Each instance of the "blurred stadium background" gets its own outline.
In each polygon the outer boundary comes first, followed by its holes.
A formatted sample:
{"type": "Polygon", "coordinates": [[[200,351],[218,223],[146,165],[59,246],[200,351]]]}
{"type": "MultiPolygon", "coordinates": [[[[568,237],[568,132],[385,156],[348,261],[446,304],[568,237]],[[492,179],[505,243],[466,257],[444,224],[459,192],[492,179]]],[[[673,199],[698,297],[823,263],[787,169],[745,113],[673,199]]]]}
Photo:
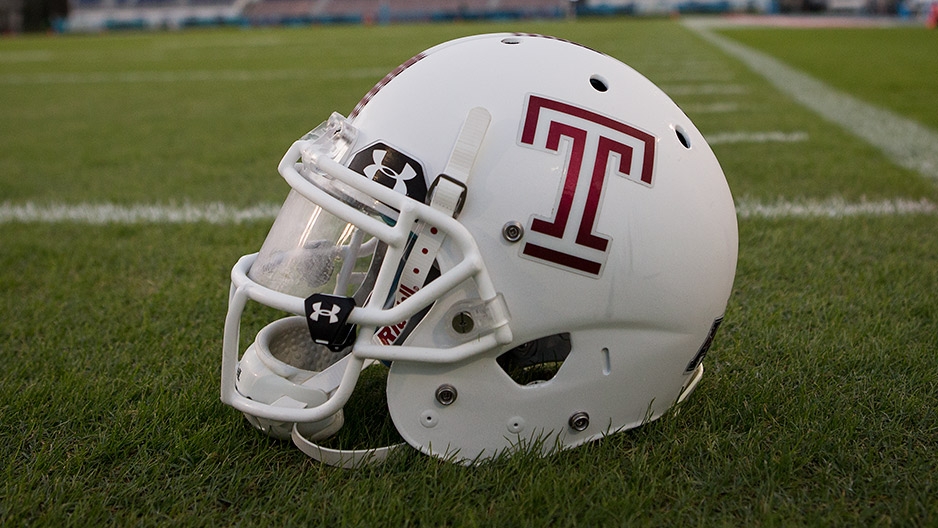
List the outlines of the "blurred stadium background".
{"type": "Polygon", "coordinates": [[[795,13],[804,12],[861,15],[887,15],[905,19],[925,19],[933,9],[934,0],[0,0],[0,32],[6,34],[27,31],[88,32],[124,29],[176,29],[185,27],[226,25],[241,26],[329,24],[339,23],[380,24],[411,22],[468,20],[495,20],[607,15],[611,14],[666,15],[689,13],[795,13]]]}

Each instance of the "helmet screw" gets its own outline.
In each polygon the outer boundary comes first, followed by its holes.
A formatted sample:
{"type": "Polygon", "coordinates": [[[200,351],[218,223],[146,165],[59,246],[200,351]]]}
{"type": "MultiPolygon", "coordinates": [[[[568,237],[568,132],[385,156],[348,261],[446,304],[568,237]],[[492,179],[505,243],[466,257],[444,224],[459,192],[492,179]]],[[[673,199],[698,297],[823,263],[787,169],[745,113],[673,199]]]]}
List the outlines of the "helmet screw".
{"type": "Polygon", "coordinates": [[[590,420],[588,415],[585,411],[580,411],[573,414],[569,419],[568,423],[571,428],[577,432],[581,432],[588,428],[590,420]]]}
{"type": "Polygon", "coordinates": [[[452,320],[452,326],[455,331],[460,334],[465,334],[471,332],[474,327],[474,322],[470,313],[464,311],[456,314],[452,320]]]}
{"type": "Polygon", "coordinates": [[[455,388],[449,384],[442,384],[436,390],[435,395],[436,399],[441,405],[446,406],[451,405],[456,399],[458,394],[455,388]]]}
{"type": "Polygon", "coordinates": [[[516,221],[509,221],[502,227],[502,236],[509,242],[514,243],[520,241],[524,234],[524,230],[522,225],[516,221]]]}

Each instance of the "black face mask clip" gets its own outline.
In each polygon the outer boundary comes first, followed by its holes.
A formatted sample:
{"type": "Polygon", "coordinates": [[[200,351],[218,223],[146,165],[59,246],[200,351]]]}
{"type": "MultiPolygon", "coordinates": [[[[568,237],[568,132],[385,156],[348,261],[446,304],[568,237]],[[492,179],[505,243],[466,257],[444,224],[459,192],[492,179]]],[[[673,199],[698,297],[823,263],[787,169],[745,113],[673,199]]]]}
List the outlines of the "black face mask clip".
{"type": "Polygon", "coordinates": [[[315,343],[325,346],[335,353],[352,345],[356,338],[356,326],[346,322],[356,306],[354,298],[318,293],[310,296],[304,301],[307,322],[311,338],[315,343]]]}

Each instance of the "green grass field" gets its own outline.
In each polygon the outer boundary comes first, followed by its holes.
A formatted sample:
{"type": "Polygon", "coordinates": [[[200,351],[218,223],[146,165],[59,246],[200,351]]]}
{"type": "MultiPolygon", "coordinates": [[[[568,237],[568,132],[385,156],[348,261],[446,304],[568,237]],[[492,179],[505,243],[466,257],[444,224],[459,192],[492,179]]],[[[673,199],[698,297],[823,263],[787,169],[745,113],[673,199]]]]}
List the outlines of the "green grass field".
{"type": "MultiPolygon", "coordinates": [[[[875,147],[812,113],[676,21],[611,19],[597,21],[232,30],[0,38],[0,359],[0,526],[189,525],[437,526],[756,525],[935,526],[938,522],[938,220],[938,183],[893,163],[875,147]],[[739,261],[734,292],[699,389],[677,412],[632,431],[544,459],[522,455],[467,469],[406,451],[382,465],[351,472],[319,466],[290,445],[260,435],[218,399],[218,378],[230,267],[240,255],[258,250],[272,218],[240,222],[111,222],[18,220],[6,213],[29,204],[44,212],[60,206],[173,207],[221,204],[237,209],[281,202],[288,188],[274,170],[288,144],[337,110],[345,115],[383,74],[425,47],[453,37],[489,31],[541,32],[574,40],[622,59],[665,88],[712,141],[738,204],[765,205],[768,212],[741,216],[739,261]],[[799,203],[859,207],[792,215],[799,203]],[[901,202],[923,206],[909,214],[865,206],[901,202]]],[[[935,108],[938,39],[924,28],[844,30],[748,29],[721,33],[777,58],[839,90],[938,130],[935,108]]],[[[382,407],[380,375],[372,375],[351,405],[372,421],[348,425],[340,444],[394,441],[396,435],[382,407]]]]}

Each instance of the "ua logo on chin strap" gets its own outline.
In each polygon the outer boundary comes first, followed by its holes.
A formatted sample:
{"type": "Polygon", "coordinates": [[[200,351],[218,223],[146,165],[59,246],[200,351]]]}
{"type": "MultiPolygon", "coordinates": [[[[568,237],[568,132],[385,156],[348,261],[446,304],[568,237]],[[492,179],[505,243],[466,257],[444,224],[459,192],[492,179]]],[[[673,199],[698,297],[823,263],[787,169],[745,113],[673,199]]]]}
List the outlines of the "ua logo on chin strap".
{"type": "Polygon", "coordinates": [[[333,305],[331,310],[322,308],[322,302],[317,302],[311,305],[311,313],[308,318],[318,323],[321,316],[329,316],[329,324],[336,324],[339,320],[337,314],[342,311],[342,307],[338,305],[333,305]]]}
{"type": "Polygon", "coordinates": [[[318,344],[324,345],[333,351],[340,351],[353,343],[355,338],[355,326],[346,322],[357,304],[353,298],[324,294],[314,294],[304,301],[307,322],[311,338],[318,344]]]}

